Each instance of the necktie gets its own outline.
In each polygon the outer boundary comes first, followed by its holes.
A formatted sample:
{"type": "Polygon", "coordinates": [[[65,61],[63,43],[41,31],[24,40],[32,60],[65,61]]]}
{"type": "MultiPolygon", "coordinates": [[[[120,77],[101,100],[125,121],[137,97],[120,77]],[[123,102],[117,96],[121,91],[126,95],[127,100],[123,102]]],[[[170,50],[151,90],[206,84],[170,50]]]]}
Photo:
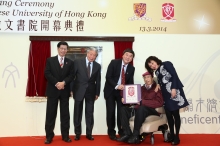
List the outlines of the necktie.
{"type": "Polygon", "coordinates": [[[91,62],[88,62],[87,73],[88,71],[88,76],[90,79],[90,69],[91,71],[90,66],[91,62]]]}
{"type": "MultiPolygon", "coordinates": [[[[124,69],[125,65],[123,65],[121,73],[121,84],[125,85],[125,74],[124,69]]],[[[123,90],[121,90],[120,94],[123,98],[123,90]]]]}
{"type": "Polygon", "coordinates": [[[121,73],[121,84],[125,85],[125,74],[124,69],[125,65],[123,65],[121,73]]]}
{"type": "Polygon", "coordinates": [[[61,57],[60,60],[60,65],[62,69],[63,67],[63,57],[61,57]]]}

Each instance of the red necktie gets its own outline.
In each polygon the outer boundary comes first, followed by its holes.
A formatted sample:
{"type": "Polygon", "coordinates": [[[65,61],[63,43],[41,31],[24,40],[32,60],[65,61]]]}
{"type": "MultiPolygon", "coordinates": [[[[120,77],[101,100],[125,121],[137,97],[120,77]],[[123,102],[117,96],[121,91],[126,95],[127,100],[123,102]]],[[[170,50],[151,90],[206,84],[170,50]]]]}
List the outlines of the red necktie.
{"type": "Polygon", "coordinates": [[[123,65],[121,73],[121,84],[125,85],[125,74],[124,69],[125,65],[123,65]]]}
{"type": "Polygon", "coordinates": [[[63,57],[61,57],[60,60],[60,65],[62,69],[63,67],[63,57]]]}
{"type": "MultiPolygon", "coordinates": [[[[125,85],[125,74],[124,69],[125,65],[123,65],[121,73],[121,84],[125,85]]],[[[123,90],[121,90],[120,94],[123,98],[123,90]]]]}

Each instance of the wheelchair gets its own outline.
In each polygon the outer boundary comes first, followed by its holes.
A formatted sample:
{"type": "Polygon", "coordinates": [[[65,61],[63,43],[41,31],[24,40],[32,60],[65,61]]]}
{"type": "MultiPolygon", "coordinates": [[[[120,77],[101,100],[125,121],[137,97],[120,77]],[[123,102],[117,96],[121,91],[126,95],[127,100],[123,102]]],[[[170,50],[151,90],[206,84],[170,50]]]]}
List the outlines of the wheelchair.
{"type": "MultiPolygon", "coordinates": [[[[146,117],[146,118],[140,129],[140,137],[139,135],[140,142],[144,141],[149,134],[150,136],[150,141],[152,145],[155,143],[154,136],[154,132],[161,131],[162,131],[163,137],[164,137],[164,141],[167,141],[170,135],[170,132],[168,130],[167,120],[165,112],[164,107],[158,107],[160,108],[156,108],[156,110],[159,114],[160,112],[160,116],[153,115],[146,117]]],[[[131,130],[133,133],[134,124],[134,120],[135,116],[131,117],[129,121],[131,130]]]]}

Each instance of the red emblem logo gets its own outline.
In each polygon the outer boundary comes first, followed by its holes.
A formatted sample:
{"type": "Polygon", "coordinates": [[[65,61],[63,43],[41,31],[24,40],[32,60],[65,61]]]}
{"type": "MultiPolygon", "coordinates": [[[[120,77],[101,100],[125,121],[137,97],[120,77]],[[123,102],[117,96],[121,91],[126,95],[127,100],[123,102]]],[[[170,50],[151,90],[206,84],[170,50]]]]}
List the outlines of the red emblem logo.
{"type": "Polygon", "coordinates": [[[162,17],[161,21],[168,22],[175,22],[176,20],[174,18],[174,5],[171,3],[164,3],[162,6],[162,11],[163,19],[162,17]]]}
{"type": "Polygon", "coordinates": [[[134,87],[129,87],[128,90],[128,94],[131,96],[133,96],[135,93],[134,87]]]}

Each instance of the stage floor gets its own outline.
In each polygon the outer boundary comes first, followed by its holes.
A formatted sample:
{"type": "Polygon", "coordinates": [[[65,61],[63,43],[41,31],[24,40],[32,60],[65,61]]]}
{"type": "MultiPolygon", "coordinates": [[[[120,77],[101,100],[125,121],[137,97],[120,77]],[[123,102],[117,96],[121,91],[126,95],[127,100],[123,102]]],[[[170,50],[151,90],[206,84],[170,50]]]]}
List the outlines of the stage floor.
{"type": "MultiPolygon", "coordinates": [[[[76,145],[83,146],[115,146],[119,145],[124,146],[128,146],[132,144],[128,144],[110,140],[107,135],[94,135],[95,140],[91,141],[87,140],[85,136],[83,135],[79,141],[74,141],[74,136],[69,136],[72,140],[72,142],[70,143],[66,143],[62,140],[61,136],[55,136],[52,143],[49,145],[54,146],[68,146],[73,145],[78,146],[76,145]]],[[[181,141],[180,146],[220,146],[220,135],[216,134],[181,134],[180,137],[181,141]]],[[[45,138],[46,137],[40,136],[31,136],[29,137],[1,137],[0,140],[0,146],[45,146],[44,142],[45,138]]],[[[165,146],[172,145],[169,143],[164,143],[163,140],[163,136],[160,134],[155,134],[155,142],[154,146],[165,146]]],[[[140,144],[137,144],[141,146],[151,145],[149,136],[147,136],[145,140],[140,144]]]]}

